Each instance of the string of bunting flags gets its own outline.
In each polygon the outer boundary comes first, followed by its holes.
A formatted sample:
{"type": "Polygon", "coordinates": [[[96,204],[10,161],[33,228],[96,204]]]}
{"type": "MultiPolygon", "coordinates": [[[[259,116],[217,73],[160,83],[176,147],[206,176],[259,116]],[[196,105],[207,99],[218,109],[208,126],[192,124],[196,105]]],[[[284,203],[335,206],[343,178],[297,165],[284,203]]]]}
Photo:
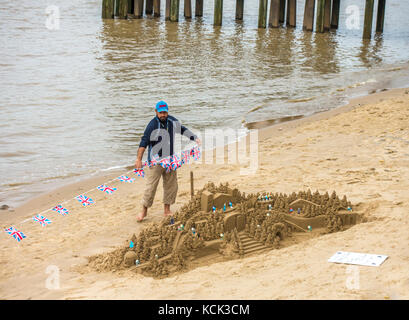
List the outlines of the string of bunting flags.
{"type": "MultiPolygon", "coordinates": [[[[126,174],[133,172],[138,177],[144,178],[145,174],[143,167],[152,167],[158,165],[162,166],[168,173],[172,170],[176,170],[184,164],[188,164],[191,158],[196,161],[200,159],[201,152],[199,146],[195,146],[191,149],[182,151],[180,157],[176,154],[160,159],[158,155],[153,156],[150,161],[147,160],[143,162],[141,169],[134,169],[127,172],[125,174],[106,182],[105,183],[87,191],[82,194],[67,200],[34,216],[19,223],[17,226],[29,221],[33,221],[40,224],[44,228],[53,222],[48,218],[43,216],[43,214],[49,211],[53,211],[63,216],[69,215],[69,210],[63,206],[68,202],[75,199],[84,207],[85,207],[95,204],[94,200],[85,194],[95,190],[99,190],[109,195],[113,194],[118,189],[107,185],[111,182],[118,180],[122,182],[131,183],[136,180],[126,174]]],[[[18,242],[27,237],[23,232],[19,230],[14,226],[11,226],[3,230],[18,242]]]]}

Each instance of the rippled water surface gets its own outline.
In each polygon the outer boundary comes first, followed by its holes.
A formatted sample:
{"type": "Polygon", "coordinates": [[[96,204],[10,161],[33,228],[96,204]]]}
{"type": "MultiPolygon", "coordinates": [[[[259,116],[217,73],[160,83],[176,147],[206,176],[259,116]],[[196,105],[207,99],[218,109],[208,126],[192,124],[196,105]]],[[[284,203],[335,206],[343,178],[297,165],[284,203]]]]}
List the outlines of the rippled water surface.
{"type": "MultiPolygon", "coordinates": [[[[187,21],[183,18],[183,4],[179,23],[165,22],[164,17],[135,20],[101,20],[101,1],[36,1],[20,0],[18,6],[12,1],[2,1],[0,13],[0,96],[0,204],[16,205],[58,183],[89,175],[109,168],[132,164],[141,135],[148,121],[154,116],[153,107],[162,98],[169,103],[171,113],[196,132],[208,128],[241,128],[246,124],[280,118],[307,115],[339,106],[349,98],[375,89],[405,85],[409,56],[409,2],[394,0],[387,1],[384,35],[376,35],[369,41],[362,40],[362,30],[364,1],[342,1],[339,30],[321,34],[302,31],[304,0],[298,0],[297,28],[257,29],[258,0],[245,0],[244,22],[235,23],[235,0],[224,0],[223,27],[213,27],[213,1],[204,1],[204,16],[187,21]],[[349,30],[346,25],[346,7],[356,4],[360,10],[360,29],[349,30]],[[48,30],[46,9],[56,5],[60,14],[60,25],[58,30],[48,30]]],[[[166,1],[162,1],[162,14],[166,1]]]]}

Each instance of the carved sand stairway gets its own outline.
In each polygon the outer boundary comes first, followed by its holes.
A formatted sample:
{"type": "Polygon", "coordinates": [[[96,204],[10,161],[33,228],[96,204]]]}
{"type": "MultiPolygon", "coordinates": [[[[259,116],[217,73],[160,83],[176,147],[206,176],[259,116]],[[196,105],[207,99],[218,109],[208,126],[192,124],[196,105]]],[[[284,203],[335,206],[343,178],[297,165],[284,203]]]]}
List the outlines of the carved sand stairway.
{"type": "Polygon", "coordinates": [[[257,241],[250,237],[249,236],[246,232],[242,231],[243,232],[239,232],[239,237],[243,251],[243,255],[247,255],[266,250],[269,250],[269,248],[257,241]]]}

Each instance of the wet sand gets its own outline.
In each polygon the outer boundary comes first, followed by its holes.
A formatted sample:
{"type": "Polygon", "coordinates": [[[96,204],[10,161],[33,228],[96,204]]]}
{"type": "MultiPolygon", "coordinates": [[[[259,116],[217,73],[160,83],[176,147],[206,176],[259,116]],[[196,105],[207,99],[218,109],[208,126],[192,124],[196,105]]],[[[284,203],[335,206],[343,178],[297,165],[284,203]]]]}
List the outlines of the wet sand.
{"type": "MultiPolygon", "coordinates": [[[[140,208],[145,179],[137,179],[134,184],[112,183],[119,189],[111,196],[96,190],[89,195],[97,202],[89,207],[82,207],[74,200],[66,204],[72,211],[65,218],[53,212],[44,214],[52,220],[52,224],[44,228],[30,221],[19,227],[28,237],[19,243],[4,232],[1,233],[0,254],[0,298],[9,299],[251,299],[409,299],[409,249],[407,245],[409,238],[409,221],[407,217],[409,204],[409,89],[393,89],[352,100],[349,105],[259,130],[258,169],[254,175],[239,175],[241,166],[237,164],[210,164],[195,162],[179,169],[179,192],[174,211],[190,198],[190,170],[194,172],[196,190],[209,181],[216,183],[226,182],[246,193],[260,191],[289,193],[308,188],[322,192],[335,190],[339,194],[345,194],[352,203],[363,205],[368,222],[359,224],[343,232],[321,236],[289,247],[246,258],[201,267],[167,279],[155,280],[127,271],[97,272],[85,267],[88,256],[112,250],[117,247],[126,245],[133,233],[138,233],[144,225],[136,222],[136,214],[140,208]],[[347,265],[327,263],[328,259],[338,250],[389,255],[381,267],[358,267],[360,289],[348,289],[346,284],[350,276],[347,265]],[[46,288],[49,266],[57,266],[60,271],[60,289],[54,290],[46,288]]],[[[61,188],[32,200],[12,212],[0,211],[0,223],[3,228],[16,224],[42,211],[98,185],[122,173],[112,173],[61,188]]],[[[162,186],[160,185],[146,223],[162,219],[162,186]]]]}

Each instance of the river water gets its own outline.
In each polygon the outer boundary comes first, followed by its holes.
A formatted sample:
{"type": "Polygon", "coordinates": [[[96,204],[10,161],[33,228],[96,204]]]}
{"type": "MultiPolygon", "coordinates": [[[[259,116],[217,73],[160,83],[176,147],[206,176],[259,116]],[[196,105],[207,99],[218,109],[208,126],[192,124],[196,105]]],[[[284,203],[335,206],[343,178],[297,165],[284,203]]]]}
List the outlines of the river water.
{"type": "Polygon", "coordinates": [[[353,96],[362,95],[374,90],[408,85],[409,37],[409,5],[407,1],[387,0],[385,29],[383,35],[375,35],[370,41],[362,40],[364,1],[341,1],[340,25],[338,30],[323,34],[302,31],[304,0],[298,0],[297,28],[257,29],[258,0],[245,0],[244,21],[235,23],[235,0],[224,0],[223,27],[213,27],[213,1],[204,1],[204,16],[186,21],[183,16],[183,0],[180,6],[181,13],[179,24],[164,21],[165,0],[161,4],[162,18],[145,17],[139,20],[101,20],[101,1],[43,1],[21,0],[15,1],[1,1],[0,22],[0,122],[0,203],[13,207],[58,185],[133,163],[141,136],[146,125],[153,116],[155,103],[162,99],[168,102],[171,113],[196,133],[208,128],[255,128],[260,121],[306,115],[340,106],[353,96]],[[352,5],[357,7],[359,28],[351,28],[349,11],[352,5]],[[60,15],[59,25],[52,25],[48,9],[60,15]]]}

